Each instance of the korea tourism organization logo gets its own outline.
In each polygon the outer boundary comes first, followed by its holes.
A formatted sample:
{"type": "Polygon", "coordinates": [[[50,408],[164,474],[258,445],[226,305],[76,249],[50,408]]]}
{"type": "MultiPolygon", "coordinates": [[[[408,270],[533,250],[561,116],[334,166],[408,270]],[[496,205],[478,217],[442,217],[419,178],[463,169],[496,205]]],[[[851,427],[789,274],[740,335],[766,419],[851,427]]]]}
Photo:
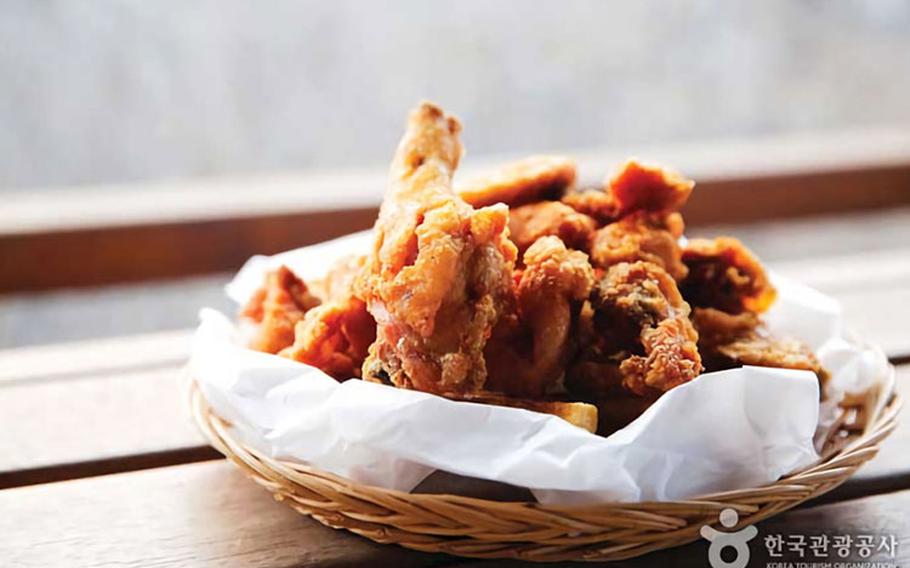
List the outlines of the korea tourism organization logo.
{"type": "MultiPolygon", "coordinates": [[[[709,563],[712,568],[747,568],[751,553],[748,542],[759,534],[756,527],[749,525],[737,531],[720,531],[708,525],[703,525],[700,530],[700,535],[711,543],[708,552],[709,563]],[[734,552],[734,559],[727,561],[722,558],[721,553],[726,548],[731,548],[734,552]]],[[[738,514],[734,509],[728,508],[721,511],[719,519],[720,524],[727,529],[735,526],[739,519],[738,514]]]]}
{"type": "MultiPolygon", "coordinates": [[[[897,556],[898,539],[893,535],[851,534],[825,535],[769,534],[759,541],[764,545],[764,559],[754,564],[766,568],[899,568],[893,561],[897,556]]],[[[739,513],[730,507],[721,511],[718,520],[723,529],[718,529],[708,525],[701,526],[700,535],[710,543],[708,551],[708,562],[711,568],[747,568],[752,558],[751,542],[758,534],[758,529],[751,524],[736,530],[724,530],[734,528],[739,521],[739,513]]]]}

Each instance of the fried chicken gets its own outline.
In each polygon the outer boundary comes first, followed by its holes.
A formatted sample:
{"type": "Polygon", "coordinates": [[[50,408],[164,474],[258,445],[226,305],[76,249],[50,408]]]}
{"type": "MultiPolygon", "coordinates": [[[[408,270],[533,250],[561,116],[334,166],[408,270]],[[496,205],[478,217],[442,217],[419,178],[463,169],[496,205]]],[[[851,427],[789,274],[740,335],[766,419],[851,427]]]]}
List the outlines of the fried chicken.
{"type": "Polygon", "coordinates": [[[590,246],[591,261],[596,267],[605,268],[624,262],[644,261],[658,265],[679,281],[687,274],[678,242],[684,228],[682,218],[677,211],[687,200],[694,184],[675,173],[656,166],[648,166],[630,159],[607,181],[603,192],[591,191],[565,195],[563,203],[606,224],[592,235],[590,246]]]}
{"type": "Polygon", "coordinates": [[[607,225],[595,232],[591,240],[591,259],[595,266],[606,268],[619,263],[641,261],[649,262],[666,270],[674,279],[679,280],[686,276],[688,269],[682,261],[682,250],[677,242],[683,231],[682,217],[677,213],[664,214],[658,213],[635,212],[607,225]]]}
{"type": "Polygon", "coordinates": [[[708,370],[712,371],[739,367],[747,365],[807,370],[815,373],[823,385],[829,375],[807,345],[792,338],[778,338],[771,335],[755,314],[748,311],[733,315],[713,308],[694,308],[692,314],[692,320],[699,334],[699,347],[708,370]]]}
{"type": "Polygon", "coordinates": [[[657,265],[645,262],[619,263],[611,267],[595,286],[591,298],[593,311],[592,324],[596,339],[593,353],[598,357],[587,356],[587,362],[611,362],[618,367],[618,373],[608,373],[618,379],[626,390],[641,396],[658,394],[695,378],[703,370],[696,343],[698,335],[689,319],[689,307],[680,294],[675,282],[669,274],[657,265]]]}
{"type": "Polygon", "coordinates": [[[514,208],[510,211],[509,226],[510,230],[509,237],[522,253],[541,237],[548,236],[556,236],[565,243],[567,247],[578,250],[587,251],[596,224],[593,219],[560,202],[552,201],[546,201],[524,205],[514,208]]]}
{"type": "Polygon", "coordinates": [[[507,237],[508,209],[502,204],[475,210],[452,191],[451,180],[463,150],[459,141],[460,123],[430,103],[422,103],[410,116],[407,131],[399,146],[391,167],[390,184],[375,227],[376,239],[362,279],[358,284],[358,293],[377,322],[377,337],[363,366],[365,379],[387,382],[400,387],[439,393],[475,391],[483,387],[487,375],[483,350],[492,329],[506,306],[511,286],[511,277],[517,251],[507,237]]]}
{"type": "Polygon", "coordinates": [[[602,189],[588,189],[567,193],[562,197],[562,202],[582,213],[592,217],[603,225],[637,212],[668,214],[679,210],[688,199],[695,183],[670,170],[659,166],[645,164],[631,158],[621,166],[611,177],[606,180],[602,189]]]}
{"type": "Polygon", "coordinates": [[[745,311],[759,313],[766,311],[774,301],[776,292],[759,260],[739,240],[729,237],[719,237],[713,240],[703,239],[691,239],[683,250],[682,259],[690,271],[688,276],[681,281],[680,286],[684,296],[693,307],[714,308],[735,315],[745,311]]]}
{"type": "Polygon", "coordinates": [[[576,165],[573,160],[558,156],[533,156],[505,165],[498,170],[482,177],[458,184],[456,189],[462,199],[474,207],[480,207],[500,203],[514,206],[546,199],[556,199],[568,188],[574,184],[576,177],[576,165]]]}
{"type": "Polygon", "coordinates": [[[616,211],[616,217],[623,217],[636,211],[659,212],[671,212],[678,211],[688,199],[694,187],[694,182],[669,169],[660,166],[644,164],[634,159],[625,162],[607,183],[616,211]]]}
{"type": "Polygon", "coordinates": [[[361,367],[367,355],[369,346],[374,342],[376,335],[376,323],[361,300],[348,293],[347,297],[333,299],[311,310],[296,324],[294,341],[292,345],[279,352],[280,356],[289,358],[316,367],[340,381],[361,376],[361,367]]]}
{"type": "Polygon", "coordinates": [[[355,280],[363,271],[367,261],[367,255],[347,255],[334,262],[323,279],[311,282],[311,289],[317,292],[324,301],[330,301],[338,299],[342,299],[351,294],[355,280]]]}
{"type": "Polygon", "coordinates": [[[573,320],[583,300],[587,298],[593,285],[594,273],[584,253],[568,249],[558,237],[546,236],[537,240],[525,253],[523,259],[525,267],[520,273],[516,288],[516,301],[513,310],[506,314],[495,329],[485,352],[490,374],[487,385],[488,389],[519,397],[540,397],[548,393],[562,376],[573,342],[571,334],[573,320]]]}
{"type": "Polygon", "coordinates": [[[320,304],[320,300],[310,292],[306,284],[287,267],[283,265],[267,273],[263,285],[255,292],[241,312],[241,316],[258,323],[256,333],[249,346],[253,349],[273,354],[294,343],[296,325],[308,311],[320,304]]]}

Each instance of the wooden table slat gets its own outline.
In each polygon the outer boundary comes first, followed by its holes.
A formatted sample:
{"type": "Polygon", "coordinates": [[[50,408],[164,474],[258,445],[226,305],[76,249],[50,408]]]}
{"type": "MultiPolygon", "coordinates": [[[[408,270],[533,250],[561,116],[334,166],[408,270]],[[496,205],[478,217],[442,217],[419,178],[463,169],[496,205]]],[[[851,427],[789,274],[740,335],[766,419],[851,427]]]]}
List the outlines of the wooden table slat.
{"type": "Polygon", "coordinates": [[[170,367],[149,371],[137,371],[78,380],[25,382],[3,386],[0,390],[0,479],[0,488],[147,467],[216,458],[220,455],[207,446],[191,421],[177,388],[181,373],[179,368],[170,367]]]}
{"type": "Polygon", "coordinates": [[[0,491],[0,557],[5,565],[44,568],[48,566],[89,567],[105,566],[140,567],[166,566],[323,567],[367,565],[420,567],[452,563],[447,556],[415,554],[396,547],[378,545],[341,531],[333,531],[277,502],[225,461],[178,466],[0,491]]]}
{"type": "Polygon", "coordinates": [[[94,378],[98,376],[182,365],[190,355],[192,331],[186,329],[138,335],[115,337],[0,350],[0,386],[26,381],[83,378],[94,378]]]}

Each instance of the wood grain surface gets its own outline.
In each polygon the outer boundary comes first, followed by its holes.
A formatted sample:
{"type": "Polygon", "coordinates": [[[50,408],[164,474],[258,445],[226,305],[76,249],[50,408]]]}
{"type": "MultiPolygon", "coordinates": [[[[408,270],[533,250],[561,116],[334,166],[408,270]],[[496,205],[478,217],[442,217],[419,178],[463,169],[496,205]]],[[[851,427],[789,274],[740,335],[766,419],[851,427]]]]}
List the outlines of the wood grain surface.
{"type": "Polygon", "coordinates": [[[448,557],[412,553],[396,547],[378,545],[345,532],[328,529],[277,502],[227,462],[217,461],[99,477],[0,491],[0,556],[5,566],[66,567],[235,566],[242,567],[430,566],[454,562],[448,557]]]}

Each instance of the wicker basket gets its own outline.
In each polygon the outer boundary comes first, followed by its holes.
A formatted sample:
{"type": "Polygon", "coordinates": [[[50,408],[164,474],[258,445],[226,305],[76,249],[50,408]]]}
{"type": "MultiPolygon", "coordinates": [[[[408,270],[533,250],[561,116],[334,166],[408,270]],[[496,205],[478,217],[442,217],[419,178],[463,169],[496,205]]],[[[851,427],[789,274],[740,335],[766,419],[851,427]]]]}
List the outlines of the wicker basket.
{"type": "Polygon", "coordinates": [[[213,446],[273,494],[274,498],[330,527],[346,529],[380,543],[394,543],[410,549],[479,558],[506,558],[533,561],[600,561],[626,559],[661,549],[682,545],[698,539],[701,525],[717,524],[719,512],[730,507],[739,513],[739,527],[758,522],[837,487],[877,454],[881,441],[894,430],[901,400],[892,393],[882,412],[870,417],[870,401],[847,410],[824,446],[822,462],[785,477],[768,486],[707,495],[686,501],[601,504],[589,506],[557,506],[528,502],[501,502],[453,495],[415,494],[363,485],[302,465],[274,460],[237,441],[227,423],[213,413],[194,381],[188,381],[191,409],[198,424],[213,446]]]}

